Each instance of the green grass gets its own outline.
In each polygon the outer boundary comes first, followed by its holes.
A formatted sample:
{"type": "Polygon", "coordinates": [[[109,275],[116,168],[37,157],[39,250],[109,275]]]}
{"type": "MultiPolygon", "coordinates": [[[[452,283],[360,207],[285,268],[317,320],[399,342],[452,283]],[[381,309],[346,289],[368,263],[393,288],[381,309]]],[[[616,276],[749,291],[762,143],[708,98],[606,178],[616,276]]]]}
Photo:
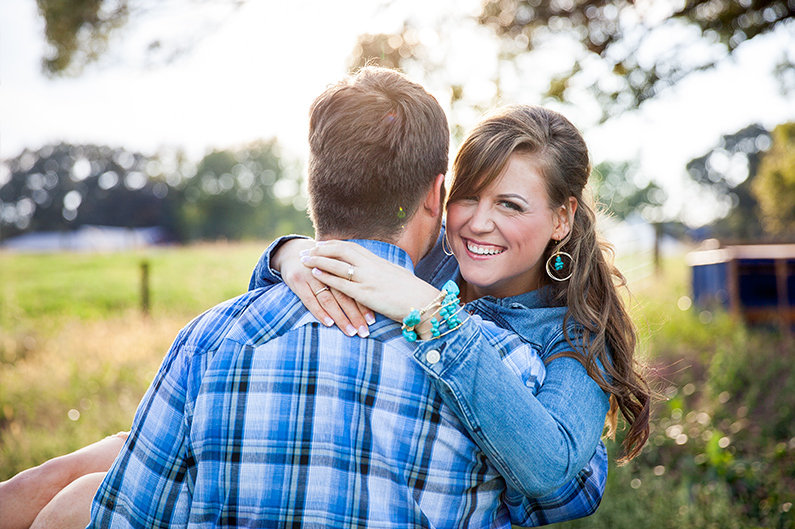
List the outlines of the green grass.
{"type": "MultiPolygon", "coordinates": [[[[0,255],[0,481],[55,456],[77,449],[112,433],[129,428],[135,409],[177,332],[193,317],[219,302],[245,292],[251,271],[266,244],[262,243],[200,245],[108,254],[0,255]],[[140,262],[150,263],[151,311],[147,317],[140,311],[140,262]]],[[[606,494],[598,512],[589,518],[558,525],[563,528],[749,528],[760,527],[795,529],[795,348],[774,331],[747,328],[724,313],[687,308],[690,274],[681,257],[664,262],[660,275],[636,274],[631,285],[631,312],[639,330],[641,356],[654,372],[653,383],[662,397],[655,407],[650,441],[640,456],[622,468],[611,464],[606,494]]],[[[618,441],[606,442],[614,460],[618,441]]]]}
{"type": "Polygon", "coordinates": [[[154,315],[170,313],[191,313],[211,306],[220,301],[246,291],[251,270],[265,247],[264,243],[245,243],[231,244],[217,243],[183,247],[171,247],[116,253],[0,254],[0,271],[2,300],[0,325],[7,326],[15,320],[39,321],[43,318],[104,318],[111,314],[139,308],[141,304],[141,263],[149,263],[151,306],[154,315]]]}
{"type": "Polygon", "coordinates": [[[219,243],[115,253],[0,254],[0,475],[1,480],[52,457],[74,450],[112,433],[129,428],[135,410],[168,347],[180,328],[196,315],[222,301],[246,292],[251,272],[266,243],[219,243]],[[148,316],[141,312],[141,265],[144,260],[149,263],[151,309],[148,316]]]}

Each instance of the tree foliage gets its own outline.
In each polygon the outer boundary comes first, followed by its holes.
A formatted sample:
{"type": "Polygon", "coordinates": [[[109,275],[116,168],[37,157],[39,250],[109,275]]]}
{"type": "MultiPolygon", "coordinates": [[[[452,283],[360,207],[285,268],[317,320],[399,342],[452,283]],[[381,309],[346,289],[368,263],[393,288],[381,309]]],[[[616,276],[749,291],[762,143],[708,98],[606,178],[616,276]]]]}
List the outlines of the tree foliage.
{"type": "Polygon", "coordinates": [[[11,177],[0,189],[0,237],[7,238],[29,231],[61,231],[87,224],[126,227],[162,226],[172,231],[174,223],[168,212],[168,185],[150,177],[146,169],[153,170],[152,159],[141,154],[103,146],[62,144],[43,147],[37,151],[25,151],[19,156],[6,162],[11,177]]]}
{"type": "Polygon", "coordinates": [[[762,219],[762,227],[768,232],[777,237],[785,236],[791,238],[795,236],[795,123],[788,123],[777,126],[772,132],[772,146],[763,156],[759,165],[758,172],[751,185],[751,191],[758,201],[762,219]]]}
{"type": "Polygon", "coordinates": [[[661,209],[667,198],[667,193],[652,181],[642,187],[636,183],[638,169],[636,164],[628,162],[603,162],[594,168],[594,192],[600,204],[610,214],[620,219],[625,219],[634,212],[639,212],[646,222],[657,223],[663,221],[661,209]]]}
{"type": "Polygon", "coordinates": [[[751,190],[752,182],[757,174],[762,155],[770,146],[770,133],[760,125],[751,125],[734,134],[725,135],[717,146],[708,153],[689,162],[686,167],[688,174],[705,192],[713,197],[721,209],[722,217],[714,223],[713,228],[716,237],[738,241],[755,240],[766,236],[759,219],[758,201],[751,190]]]}
{"type": "Polygon", "coordinates": [[[50,47],[48,54],[42,59],[42,69],[49,75],[80,71],[84,65],[98,58],[106,50],[108,38],[113,30],[127,23],[129,12],[127,0],[37,0],[38,9],[45,22],[45,38],[50,47]]]}
{"type": "Polygon", "coordinates": [[[377,65],[387,68],[398,69],[402,67],[405,62],[417,54],[421,45],[411,25],[405,24],[399,33],[391,34],[365,34],[358,36],[356,44],[348,62],[349,70],[354,71],[366,65],[377,65]]]}
{"type": "Polygon", "coordinates": [[[187,181],[184,191],[185,199],[180,207],[181,235],[187,240],[228,238],[233,239],[266,239],[290,232],[311,233],[311,225],[304,210],[305,203],[297,193],[299,186],[297,170],[286,175],[277,142],[272,141],[260,142],[235,150],[214,151],[205,156],[197,167],[196,176],[187,181]]]}
{"type": "MultiPolygon", "coordinates": [[[[638,107],[641,103],[695,71],[711,68],[745,41],[770,31],[795,17],[795,4],[790,0],[685,0],[675,3],[592,0],[487,0],[479,17],[480,23],[490,28],[503,39],[505,53],[512,57],[536,49],[551,35],[567,35],[580,43],[580,52],[566,73],[550,82],[547,95],[565,101],[568,97],[568,88],[577,83],[588,87],[603,108],[606,118],[625,110],[638,107]],[[602,72],[612,72],[593,83],[594,65],[602,72]],[[708,45],[702,52],[695,51],[697,45],[708,45]]],[[[793,58],[782,55],[782,64],[791,64],[793,58]]]]}
{"type": "Polygon", "coordinates": [[[130,24],[155,19],[160,16],[184,15],[178,27],[172,26],[168,33],[153,37],[143,49],[147,65],[168,63],[190,52],[199,42],[218,29],[228,20],[228,15],[245,5],[247,0],[36,0],[39,12],[45,22],[45,38],[49,46],[42,61],[42,69],[48,76],[79,75],[85,66],[97,60],[105,54],[115,33],[130,24]]]}
{"type": "Polygon", "coordinates": [[[6,162],[7,180],[0,188],[0,241],[30,231],[68,231],[84,225],[98,225],[130,228],[160,226],[178,240],[215,239],[267,239],[286,232],[310,233],[311,225],[303,208],[303,200],[299,194],[298,169],[285,169],[277,142],[272,140],[232,150],[211,152],[195,167],[180,153],[149,156],[107,146],[62,144],[46,146],[36,151],[26,151],[6,162]]]}

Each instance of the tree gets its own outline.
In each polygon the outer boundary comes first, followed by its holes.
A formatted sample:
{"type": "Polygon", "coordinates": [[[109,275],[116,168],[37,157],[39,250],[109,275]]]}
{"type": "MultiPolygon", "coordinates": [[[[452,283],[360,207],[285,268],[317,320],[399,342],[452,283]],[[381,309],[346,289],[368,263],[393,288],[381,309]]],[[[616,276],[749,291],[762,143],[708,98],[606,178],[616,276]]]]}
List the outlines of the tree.
{"type": "Polygon", "coordinates": [[[717,146],[708,153],[689,162],[686,167],[689,176],[718,204],[720,217],[714,224],[712,228],[716,237],[738,240],[755,240],[766,236],[759,219],[758,204],[751,190],[752,182],[757,174],[762,155],[770,146],[770,133],[760,125],[751,125],[734,134],[725,135],[717,146]]]}
{"type": "Polygon", "coordinates": [[[165,37],[157,38],[149,42],[146,51],[148,58],[156,61],[169,62],[188,52],[197,43],[222,25],[227,18],[223,13],[231,14],[245,4],[248,0],[204,0],[198,1],[178,0],[36,0],[39,12],[45,22],[45,36],[49,49],[42,60],[42,69],[48,76],[79,75],[85,66],[97,60],[106,53],[113,35],[132,22],[153,18],[164,13],[172,15],[181,11],[192,16],[187,17],[165,37]]]}
{"type": "Polygon", "coordinates": [[[627,162],[602,162],[594,168],[594,192],[600,204],[611,214],[620,219],[625,219],[634,212],[639,212],[646,222],[655,223],[663,222],[664,218],[661,209],[667,198],[667,194],[655,182],[649,182],[643,187],[638,186],[638,164],[627,162]]]}
{"type": "Polygon", "coordinates": [[[281,158],[277,140],[262,141],[234,150],[215,151],[206,155],[198,165],[195,176],[188,180],[183,190],[185,199],[179,206],[180,236],[185,240],[208,239],[268,239],[284,233],[311,233],[311,225],[305,212],[305,201],[299,193],[298,169],[287,165],[281,158]]]}
{"type": "Polygon", "coordinates": [[[653,182],[649,182],[643,187],[638,186],[638,164],[627,162],[603,162],[594,168],[594,192],[599,204],[609,213],[620,219],[626,219],[634,213],[638,213],[646,222],[653,226],[655,234],[654,249],[654,262],[655,270],[659,271],[661,266],[660,249],[663,233],[675,231],[675,227],[671,222],[666,223],[663,206],[668,197],[665,191],[653,182]]]}
{"type": "MultiPolygon", "coordinates": [[[[579,44],[577,55],[564,73],[550,82],[547,96],[564,101],[570,97],[569,88],[576,85],[584,87],[594,95],[604,111],[604,119],[639,105],[693,72],[713,67],[745,41],[769,32],[795,18],[795,3],[787,0],[686,0],[676,3],[634,2],[630,0],[559,0],[548,2],[537,0],[487,0],[478,20],[502,38],[504,52],[510,58],[542,48],[554,36],[565,35],[579,44]]],[[[780,76],[791,70],[793,58],[782,52],[780,76]]]]}
{"type": "Polygon", "coordinates": [[[765,231],[777,237],[795,237],[795,123],[788,123],[777,126],[772,132],[772,146],[763,156],[759,165],[758,172],[751,185],[752,194],[756,197],[761,211],[761,224],[765,231]]]}
{"type": "Polygon", "coordinates": [[[0,188],[0,240],[31,231],[68,231],[84,225],[131,227],[160,226],[180,241],[203,239],[267,239],[283,233],[311,233],[311,225],[305,212],[305,200],[299,192],[299,169],[283,160],[276,139],[236,149],[209,153],[196,167],[179,152],[149,156],[106,146],[61,144],[23,153],[7,162],[8,179],[0,188]]]}
{"type": "MultiPolygon", "coordinates": [[[[492,30],[502,40],[501,61],[514,65],[518,56],[558,44],[553,39],[564,35],[579,46],[573,59],[559,75],[550,80],[546,95],[566,102],[572,97],[571,88],[578,86],[592,93],[603,110],[605,119],[639,105],[693,72],[710,68],[733,53],[743,42],[772,31],[795,18],[795,4],[790,0],[683,0],[679,2],[647,2],[596,0],[486,0],[477,19],[479,24],[492,30]]],[[[176,6],[173,1],[131,3],[127,0],[36,0],[45,22],[45,35],[52,50],[43,62],[45,71],[53,75],[77,73],[106,50],[109,35],[133,19],[156,12],[165,5],[176,6]]],[[[359,40],[353,63],[360,63],[362,58],[379,57],[385,65],[398,67],[417,50],[415,43],[404,38],[413,32],[409,21],[396,35],[364,35],[359,40]]],[[[786,89],[792,89],[795,76],[795,56],[783,49],[777,73],[786,89]]],[[[204,4],[236,10],[248,0],[210,0],[204,4]]],[[[149,46],[149,52],[178,56],[182,49],[168,51],[162,40],[154,40],[149,46]]],[[[194,32],[206,36],[209,28],[203,27],[194,32]]],[[[213,16],[215,24],[223,24],[223,17],[213,16]]],[[[456,24],[461,21],[450,18],[445,23],[456,24]]]]}
{"type": "Polygon", "coordinates": [[[391,34],[366,34],[360,35],[349,60],[349,70],[354,71],[366,65],[377,65],[387,68],[397,69],[405,65],[406,61],[414,57],[420,49],[420,43],[415,31],[409,24],[404,24],[403,28],[399,33],[391,34]]]}
{"type": "Polygon", "coordinates": [[[49,230],[54,231],[70,230],[82,225],[101,225],[123,227],[140,227],[161,225],[168,230],[174,229],[173,205],[169,196],[169,188],[161,177],[160,163],[155,159],[119,148],[91,145],[62,144],[44,146],[37,151],[26,150],[17,157],[8,161],[9,180],[0,187],[0,238],[4,239],[24,232],[49,230]]]}

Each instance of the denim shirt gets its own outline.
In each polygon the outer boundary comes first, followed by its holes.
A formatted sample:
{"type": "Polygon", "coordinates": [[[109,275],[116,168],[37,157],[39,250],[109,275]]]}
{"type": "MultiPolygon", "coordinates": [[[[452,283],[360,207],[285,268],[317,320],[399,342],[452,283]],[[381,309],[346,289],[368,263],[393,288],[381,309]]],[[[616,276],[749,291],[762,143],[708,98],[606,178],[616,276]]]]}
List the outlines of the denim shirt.
{"type": "MultiPolygon", "coordinates": [[[[444,401],[454,409],[478,444],[498,468],[517,495],[538,499],[583,478],[596,481],[598,490],[595,508],[601,498],[607,471],[606,452],[600,439],[609,405],[609,397],[587,373],[583,365],[577,359],[562,357],[548,362],[545,382],[535,396],[494,354],[483,354],[492,347],[480,338],[474,320],[469,320],[457,331],[438,339],[418,343],[415,359],[435,382],[444,401]],[[526,428],[506,428],[506,424],[526,424],[526,428]],[[438,361],[431,363],[426,360],[430,351],[438,351],[429,357],[438,361]]],[[[465,309],[516,333],[533,347],[545,362],[556,353],[571,350],[562,331],[566,307],[551,307],[544,303],[544,289],[509,298],[482,298],[467,304],[465,309]]],[[[439,288],[449,279],[459,277],[458,266],[454,258],[444,254],[441,243],[443,231],[435,246],[416,266],[415,275],[439,288]]],[[[250,289],[281,281],[279,274],[270,268],[270,255],[291,236],[275,240],[264,253],[252,274],[250,289]]]]}
{"type": "MultiPolygon", "coordinates": [[[[466,310],[517,334],[532,346],[546,364],[547,376],[538,394],[534,396],[518,385],[506,383],[506,379],[488,381],[448,377],[447,382],[462,392],[489,383],[496,387],[479,391],[479,397],[462,394],[455,400],[472,403],[480,429],[490,432],[489,440],[495,447],[490,456],[507,460],[507,455],[518,454],[525,464],[506,464],[500,468],[509,482],[523,484],[519,489],[531,494],[540,495],[572,479],[588,464],[600,439],[609,405],[609,397],[589,375],[581,362],[569,357],[550,358],[559,353],[573,350],[564,335],[563,321],[568,309],[564,306],[551,306],[547,301],[549,293],[547,287],[508,298],[483,297],[464,305],[466,310]],[[520,424],[527,421],[528,428],[508,432],[504,424],[520,424]],[[512,403],[505,410],[504,402],[512,403]]],[[[433,249],[415,268],[416,275],[439,289],[450,278],[461,279],[456,259],[444,253],[441,243],[444,230],[433,249]]],[[[465,349],[468,354],[456,356],[456,362],[466,362],[470,356],[479,356],[478,348],[460,343],[468,335],[466,330],[458,336],[446,335],[443,345],[436,341],[420,342],[418,356],[432,349],[453,348],[452,354],[465,349]]],[[[570,339],[577,343],[579,325],[570,320],[568,327],[570,339]]],[[[451,355],[442,355],[442,363],[451,362],[451,355]]]]}

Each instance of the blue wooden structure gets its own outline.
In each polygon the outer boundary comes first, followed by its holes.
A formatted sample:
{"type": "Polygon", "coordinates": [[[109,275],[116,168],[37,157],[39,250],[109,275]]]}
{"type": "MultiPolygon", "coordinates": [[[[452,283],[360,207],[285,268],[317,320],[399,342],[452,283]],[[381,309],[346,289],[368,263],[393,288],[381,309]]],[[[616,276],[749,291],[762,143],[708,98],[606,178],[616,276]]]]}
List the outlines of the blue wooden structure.
{"type": "Polygon", "coordinates": [[[795,244],[772,244],[768,245],[743,245],[695,251],[687,255],[687,262],[692,268],[692,279],[693,299],[695,305],[704,308],[717,305],[723,306],[733,314],[750,324],[763,323],[778,323],[786,334],[790,333],[795,321],[795,244]]]}

